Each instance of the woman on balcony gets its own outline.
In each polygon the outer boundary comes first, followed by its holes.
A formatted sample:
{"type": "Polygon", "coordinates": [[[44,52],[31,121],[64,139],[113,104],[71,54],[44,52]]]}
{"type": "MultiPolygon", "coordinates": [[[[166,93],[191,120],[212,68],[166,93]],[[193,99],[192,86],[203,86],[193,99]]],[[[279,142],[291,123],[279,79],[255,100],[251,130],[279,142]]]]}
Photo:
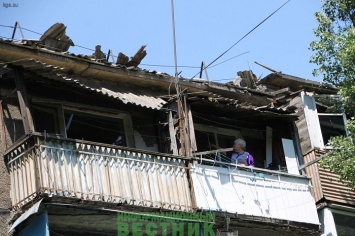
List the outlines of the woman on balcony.
{"type": "Polygon", "coordinates": [[[231,157],[231,162],[235,164],[249,166],[254,166],[254,159],[252,155],[248,152],[244,151],[246,150],[246,144],[245,140],[241,139],[234,140],[233,151],[230,151],[226,152],[226,154],[230,159],[231,157]]]}

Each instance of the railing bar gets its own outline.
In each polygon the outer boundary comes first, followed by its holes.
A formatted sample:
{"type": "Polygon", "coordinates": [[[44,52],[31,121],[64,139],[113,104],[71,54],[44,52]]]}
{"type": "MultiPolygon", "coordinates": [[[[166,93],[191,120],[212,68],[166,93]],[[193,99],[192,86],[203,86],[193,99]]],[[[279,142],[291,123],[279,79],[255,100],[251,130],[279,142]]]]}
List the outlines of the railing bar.
{"type": "MultiPolygon", "coordinates": [[[[76,161],[77,168],[78,172],[79,180],[79,186],[77,186],[75,179],[74,178],[73,184],[74,188],[73,186],[74,193],[78,191],[78,187],[80,189],[79,190],[83,195],[84,191],[82,180],[82,175],[81,170],[82,164],[84,167],[84,160],[80,155],[78,156],[76,152],[71,152],[71,164],[73,159],[77,160],[76,161]]],[[[72,168],[74,167],[72,166],[71,166],[72,168]]]]}
{"type": "Polygon", "coordinates": [[[8,165],[12,163],[12,162],[17,160],[17,159],[21,157],[35,148],[35,146],[34,146],[29,149],[23,152],[17,156],[12,159],[12,160],[7,163],[8,165]]]}
{"type": "Polygon", "coordinates": [[[155,191],[155,186],[153,185],[154,183],[152,179],[151,178],[150,173],[150,169],[151,165],[149,164],[147,164],[145,170],[146,168],[146,171],[148,182],[149,196],[152,203],[153,205],[153,197],[152,192],[152,188],[153,186],[155,191]]]}
{"type": "MultiPolygon", "coordinates": [[[[69,169],[68,170],[70,169],[70,172],[72,176],[70,183],[71,182],[72,191],[75,192],[73,193],[77,192],[76,184],[75,175],[74,160],[77,160],[77,158],[73,158],[73,152],[69,152],[69,158],[68,156],[69,161],[68,165],[69,169]]],[[[80,170],[79,172],[79,177],[80,175],[80,170]]],[[[76,163],[77,165],[79,164],[77,163],[76,163]]]]}
{"type": "Polygon", "coordinates": [[[141,167],[138,163],[138,166],[136,166],[136,173],[135,171],[136,176],[136,180],[139,193],[140,197],[140,199],[144,205],[144,200],[142,186],[142,182],[145,180],[142,178],[141,167]]]}
{"type": "Polygon", "coordinates": [[[18,200],[16,196],[17,193],[16,189],[17,191],[17,187],[15,179],[15,172],[13,164],[11,162],[10,167],[11,173],[12,179],[11,177],[12,187],[12,201],[14,205],[14,202],[18,202],[16,201],[18,200]]]}
{"type": "Polygon", "coordinates": [[[53,187],[57,189],[59,188],[57,182],[57,175],[55,163],[56,161],[56,155],[53,154],[53,149],[51,148],[50,150],[52,158],[51,163],[53,174],[53,179],[54,179],[53,183],[53,187]]]}
{"type": "MultiPolygon", "coordinates": [[[[167,166],[163,166],[168,168],[167,169],[165,172],[165,178],[167,185],[168,186],[172,186],[170,180],[172,179],[168,178],[169,174],[169,167],[167,166]]],[[[170,205],[172,204],[172,200],[171,193],[173,191],[169,191],[167,192],[168,194],[169,203],[170,205]]]]}
{"type": "MultiPolygon", "coordinates": [[[[68,164],[68,158],[70,161],[71,156],[72,155],[68,153],[68,156],[66,156],[63,158],[63,162],[68,169],[65,172],[67,183],[68,192],[72,192],[74,190],[73,185],[73,179],[75,178],[69,178],[69,170],[71,170],[71,166],[69,162],[68,164]]],[[[74,174],[71,171],[72,175],[74,174]]]]}
{"type": "Polygon", "coordinates": [[[34,163],[36,160],[35,161],[36,156],[36,152],[34,151],[32,151],[32,155],[31,155],[29,160],[30,160],[29,164],[30,174],[31,193],[36,192],[36,180],[35,176],[36,172],[34,163]]]}
{"type": "MultiPolygon", "coordinates": [[[[165,198],[164,188],[162,188],[163,183],[162,182],[161,177],[161,173],[160,169],[161,170],[160,168],[162,167],[159,162],[159,166],[160,167],[156,168],[157,177],[158,181],[160,199],[161,207],[163,207],[163,201],[165,198]]],[[[158,163],[155,164],[158,165],[158,163]]]]}
{"type": "Polygon", "coordinates": [[[24,164],[25,174],[24,172],[25,177],[23,178],[25,178],[26,190],[26,196],[30,194],[30,190],[32,182],[31,183],[30,175],[31,171],[29,167],[29,159],[31,155],[29,154],[24,157],[24,164]]]}
{"type": "Polygon", "coordinates": [[[18,189],[17,194],[17,199],[20,200],[21,198],[21,189],[19,177],[19,171],[20,171],[18,167],[18,160],[20,159],[17,159],[14,163],[16,167],[16,174],[15,176],[18,189]]]}
{"type": "Polygon", "coordinates": [[[173,172],[175,173],[173,173],[175,181],[175,183],[177,187],[177,197],[179,205],[181,205],[181,201],[180,194],[179,194],[182,189],[180,184],[179,186],[178,177],[178,173],[176,173],[177,169],[173,169],[173,172]]]}
{"type": "MultiPolygon", "coordinates": [[[[43,169],[42,164],[41,155],[38,148],[36,148],[35,151],[35,153],[34,166],[36,166],[35,163],[36,161],[37,163],[39,173],[35,173],[35,177],[37,180],[36,176],[39,175],[39,179],[38,186],[36,184],[36,191],[39,191],[40,187],[42,187],[44,184],[43,169]]],[[[37,171],[36,167],[35,167],[36,170],[34,171],[37,171]]]]}
{"type": "MultiPolygon", "coordinates": [[[[63,153],[64,152],[56,152],[56,153],[58,160],[57,165],[59,174],[58,178],[59,177],[58,183],[61,185],[61,188],[65,189],[63,178],[63,177],[62,173],[63,169],[66,170],[64,169],[66,168],[62,168],[62,159],[61,161],[63,153]]],[[[62,194],[64,195],[64,191],[62,194]]]]}
{"type": "Polygon", "coordinates": [[[96,170],[98,174],[97,177],[97,181],[99,189],[100,195],[101,195],[101,199],[104,199],[102,198],[103,196],[103,184],[101,170],[100,164],[100,160],[101,158],[96,155],[95,156],[97,161],[96,162],[96,170]]]}
{"type": "MultiPolygon", "coordinates": [[[[150,163],[150,161],[139,160],[132,158],[124,157],[120,156],[116,156],[104,154],[100,154],[101,156],[105,156],[115,158],[126,159],[130,159],[136,161],[142,162],[146,162],[150,163]]],[[[57,149],[64,150],[75,151],[79,153],[90,155],[94,154],[92,153],[83,151],[68,149],[52,147],[50,147],[48,148],[57,149]]],[[[171,166],[175,166],[179,168],[183,168],[187,169],[190,167],[181,166],[177,165],[173,165],[171,166]]],[[[161,164],[168,165],[172,165],[170,164],[163,163],[161,164]]],[[[46,147],[48,146],[42,145],[40,146],[42,147],[46,147]]]]}
{"type": "Polygon", "coordinates": [[[91,172],[91,177],[92,181],[91,183],[92,187],[91,185],[92,192],[91,190],[93,196],[95,196],[95,191],[96,189],[94,177],[94,170],[95,160],[95,156],[93,157],[89,156],[89,160],[91,161],[91,164],[89,168],[90,168],[91,172]]]}
{"type": "Polygon", "coordinates": [[[126,163],[128,177],[130,185],[129,185],[130,187],[128,188],[130,192],[130,197],[133,198],[134,196],[133,190],[132,175],[132,171],[130,167],[130,163],[126,161],[128,160],[126,159],[124,159],[126,163]]]}

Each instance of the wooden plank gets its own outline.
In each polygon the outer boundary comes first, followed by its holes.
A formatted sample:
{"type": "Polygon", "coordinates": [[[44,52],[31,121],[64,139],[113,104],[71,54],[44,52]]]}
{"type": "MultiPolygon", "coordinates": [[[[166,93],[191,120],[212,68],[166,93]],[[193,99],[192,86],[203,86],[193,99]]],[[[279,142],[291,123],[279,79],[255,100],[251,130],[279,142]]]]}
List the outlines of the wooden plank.
{"type": "Polygon", "coordinates": [[[290,88],[288,87],[278,90],[274,91],[272,91],[271,94],[274,95],[282,94],[283,93],[291,91],[290,90],[290,88]]]}
{"type": "Polygon", "coordinates": [[[192,114],[190,105],[187,106],[188,110],[188,113],[187,111],[188,116],[188,120],[189,134],[190,138],[191,146],[192,151],[197,151],[197,144],[195,134],[194,124],[192,114]]]}
{"type": "Polygon", "coordinates": [[[16,85],[18,98],[20,106],[20,109],[23,121],[25,133],[27,134],[35,131],[32,116],[30,110],[29,102],[27,97],[27,93],[24,81],[23,69],[20,67],[13,67],[13,69],[15,76],[15,83],[16,85]]]}
{"type": "Polygon", "coordinates": [[[285,158],[287,166],[288,173],[292,174],[299,175],[298,162],[297,157],[295,153],[295,149],[293,144],[293,140],[287,139],[282,138],[283,150],[284,150],[285,158]]]}
{"type": "Polygon", "coordinates": [[[176,134],[174,126],[174,122],[173,120],[172,113],[173,112],[169,111],[168,124],[169,128],[170,140],[171,144],[170,149],[173,153],[174,155],[178,155],[177,144],[176,138],[176,134]]]}

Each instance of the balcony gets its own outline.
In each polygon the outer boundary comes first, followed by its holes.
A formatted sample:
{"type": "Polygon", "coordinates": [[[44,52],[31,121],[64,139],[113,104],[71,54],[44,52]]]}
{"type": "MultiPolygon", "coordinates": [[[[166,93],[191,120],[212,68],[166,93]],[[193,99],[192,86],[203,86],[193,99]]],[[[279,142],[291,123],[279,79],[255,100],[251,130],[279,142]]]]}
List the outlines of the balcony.
{"type": "Polygon", "coordinates": [[[180,211],[192,211],[192,204],[187,173],[188,169],[183,158],[166,154],[150,152],[110,145],[89,142],[80,140],[66,139],[55,137],[44,136],[36,133],[29,136],[16,144],[5,153],[6,160],[11,180],[11,192],[12,204],[15,209],[20,208],[38,196],[61,197],[68,199],[78,199],[91,201],[130,205],[180,211]]]}
{"type": "Polygon", "coordinates": [[[280,222],[291,225],[290,222],[304,223],[309,227],[316,228],[319,224],[315,203],[309,178],[303,176],[251,167],[242,167],[201,157],[192,158],[193,162],[186,168],[186,162],[187,158],[117,146],[51,136],[46,136],[36,133],[23,139],[4,153],[11,180],[11,194],[12,204],[15,209],[19,209],[37,198],[45,197],[64,199],[68,202],[73,201],[90,201],[96,204],[100,203],[163,209],[177,211],[192,211],[199,210],[233,214],[239,217],[243,216],[251,217],[263,222],[267,219],[272,222],[280,222]]]}
{"type": "Polygon", "coordinates": [[[201,210],[235,214],[239,216],[251,216],[259,220],[266,219],[271,219],[271,222],[279,220],[289,222],[307,223],[305,225],[319,225],[319,221],[312,189],[309,178],[304,176],[297,175],[252,167],[243,166],[212,160],[201,154],[198,162],[190,166],[191,173],[196,200],[196,207],[201,210]]]}

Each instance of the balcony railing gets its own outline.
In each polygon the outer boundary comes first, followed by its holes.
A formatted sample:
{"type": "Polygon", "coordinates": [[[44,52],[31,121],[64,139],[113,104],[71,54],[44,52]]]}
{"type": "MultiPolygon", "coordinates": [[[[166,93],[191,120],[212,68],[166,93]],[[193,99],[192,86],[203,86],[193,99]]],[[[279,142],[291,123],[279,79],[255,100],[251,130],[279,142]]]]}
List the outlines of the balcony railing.
{"type": "Polygon", "coordinates": [[[183,158],[166,154],[150,152],[128,148],[77,140],[43,136],[39,134],[33,134],[12,147],[5,154],[7,165],[11,179],[11,195],[13,207],[18,208],[32,200],[39,195],[56,196],[103,202],[121,203],[133,205],[183,211],[189,211],[193,209],[189,187],[188,169],[183,158]]]}
{"type": "Polygon", "coordinates": [[[225,212],[236,214],[266,218],[313,224],[319,224],[319,221],[312,189],[309,178],[305,176],[295,175],[282,172],[263,169],[253,167],[241,166],[225,162],[218,161],[218,155],[213,160],[202,154],[196,156],[198,159],[195,164],[190,166],[190,170],[196,199],[196,207],[201,210],[225,212]]]}
{"type": "Polygon", "coordinates": [[[171,155],[85,141],[52,137],[46,137],[39,134],[33,134],[12,147],[5,153],[7,164],[11,179],[11,195],[13,207],[19,208],[39,196],[60,197],[118,204],[124,204],[181,211],[192,211],[196,209],[212,211],[226,212],[251,216],[315,224],[319,223],[309,178],[277,171],[273,171],[251,167],[237,167],[229,163],[199,157],[189,158],[179,157],[171,155]],[[193,160],[193,163],[186,167],[186,160],[193,160]]]}

